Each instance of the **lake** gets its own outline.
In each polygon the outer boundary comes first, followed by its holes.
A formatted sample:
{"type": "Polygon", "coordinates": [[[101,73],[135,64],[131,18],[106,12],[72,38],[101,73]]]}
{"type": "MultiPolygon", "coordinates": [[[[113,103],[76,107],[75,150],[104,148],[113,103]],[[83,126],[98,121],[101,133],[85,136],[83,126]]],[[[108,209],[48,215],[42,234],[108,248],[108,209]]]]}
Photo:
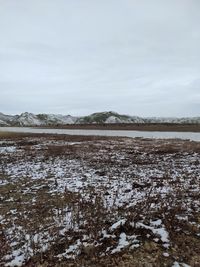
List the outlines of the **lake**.
{"type": "Polygon", "coordinates": [[[106,136],[112,136],[127,137],[136,138],[134,137],[151,138],[169,139],[171,138],[188,139],[194,141],[200,141],[200,133],[186,132],[168,132],[146,131],[138,131],[116,130],[93,130],[65,129],[49,129],[23,127],[0,127],[0,131],[2,132],[6,132],[27,133],[39,133],[56,134],[77,135],[85,135],[106,136]]]}

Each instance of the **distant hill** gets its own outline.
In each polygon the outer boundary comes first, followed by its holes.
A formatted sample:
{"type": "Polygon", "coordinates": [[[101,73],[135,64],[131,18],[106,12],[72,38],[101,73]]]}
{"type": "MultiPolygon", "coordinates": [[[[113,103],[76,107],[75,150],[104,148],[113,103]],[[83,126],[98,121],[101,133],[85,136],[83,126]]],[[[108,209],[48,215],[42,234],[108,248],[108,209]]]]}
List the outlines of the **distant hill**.
{"type": "Polygon", "coordinates": [[[132,123],[142,124],[147,123],[161,123],[184,124],[200,124],[200,117],[176,118],[170,118],[154,117],[144,118],[136,116],[122,115],[112,111],[104,112],[94,113],[88,116],[76,117],[69,115],[42,114],[36,114],[26,112],[19,115],[6,115],[0,112],[0,126],[53,126],[71,124],[99,124],[132,123]]]}
{"type": "Polygon", "coordinates": [[[88,116],[82,117],[78,119],[77,119],[76,123],[79,124],[91,124],[96,123],[100,124],[105,123],[144,123],[144,120],[141,118],[135,116],[121,115],[115,112],[109,111],[111,112],[104,112],[94,113],[88,116]]]}
{"type": "Polygon", "coordinates": [[[76,122],[77,118],[69,115],[64,116],[64,115],[44,114],[40,114],[36,115],[31,113],[26,112],[19,115],[9,116],[11,115],[6,115],[2,113],[0,113],[0,126],[41,126],[56,125],[73,124],[76,122]]]}

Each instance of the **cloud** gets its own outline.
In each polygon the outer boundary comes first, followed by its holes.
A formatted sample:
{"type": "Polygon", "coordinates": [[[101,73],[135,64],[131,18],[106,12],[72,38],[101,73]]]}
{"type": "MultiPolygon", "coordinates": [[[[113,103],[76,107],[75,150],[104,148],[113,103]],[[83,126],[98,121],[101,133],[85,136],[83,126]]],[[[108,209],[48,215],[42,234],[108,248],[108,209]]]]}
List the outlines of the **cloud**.
{"type": "Polygon", "coordinates": [[[103,110],[113,110],[134,115],[151,116],[159,115],[166,116],[199,115],[200,109],[198,103],[199,99],[200,61],[200,39],[199,16],[200,4],[199,0],[140,0],[108,0],[97,1],[89,0],[82,1],[56,0],[20,0],[16,1],[8,0],[1,0],[0,16],[0,103],[2,112],[11,113],[17,113],[22,111],[60,113],[80,115],[103,110]]]}

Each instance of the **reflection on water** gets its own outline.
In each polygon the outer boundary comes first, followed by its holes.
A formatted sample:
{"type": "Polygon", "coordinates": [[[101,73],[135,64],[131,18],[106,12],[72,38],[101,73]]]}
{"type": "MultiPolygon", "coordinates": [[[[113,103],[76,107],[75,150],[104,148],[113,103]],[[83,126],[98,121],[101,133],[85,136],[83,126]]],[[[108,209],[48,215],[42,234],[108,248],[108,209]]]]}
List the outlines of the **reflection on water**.
{"type": "Polygon", "coordinates": [[[194,141],[200,141],[200,133],[184,132],[163,132],[141,131],[113,130],[93,130],[65,129],[42,129],[38,128],[18,127],[0,127],[0,131],[11,132],[35,133],[46,133],[57,134],[78,135],[86,135],[107,136],[115,136],[130,137],[135,138],[133,137],[154,138],[159,138],[164,139],[173,138],[188,139],[194,141]]]}

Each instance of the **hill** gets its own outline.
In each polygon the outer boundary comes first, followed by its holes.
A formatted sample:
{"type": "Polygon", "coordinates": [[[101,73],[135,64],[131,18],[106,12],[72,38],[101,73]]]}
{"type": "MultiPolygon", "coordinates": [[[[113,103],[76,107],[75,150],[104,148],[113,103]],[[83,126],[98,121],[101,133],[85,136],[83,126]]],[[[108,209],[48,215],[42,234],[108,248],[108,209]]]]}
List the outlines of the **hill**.
{"type": "Polygon", "coordinates": [[[200,117],[194,117],[178,118],[170,117],[172,118],[160,117],[152,117],[144,118],[136,116],[124,115],[111,111],[107,112],[100,112],[92,114],[87,116],[77,117],[69,115],[44,114],[40,114],[34,115],[36,114],[26,112],[19,115],[7,115],[0,112],[0,126],[55,126],[73,124],[131,124],[157,124],[161,123],[166,124],[164,123],[177,124],[200,124],[200,117]]]}

